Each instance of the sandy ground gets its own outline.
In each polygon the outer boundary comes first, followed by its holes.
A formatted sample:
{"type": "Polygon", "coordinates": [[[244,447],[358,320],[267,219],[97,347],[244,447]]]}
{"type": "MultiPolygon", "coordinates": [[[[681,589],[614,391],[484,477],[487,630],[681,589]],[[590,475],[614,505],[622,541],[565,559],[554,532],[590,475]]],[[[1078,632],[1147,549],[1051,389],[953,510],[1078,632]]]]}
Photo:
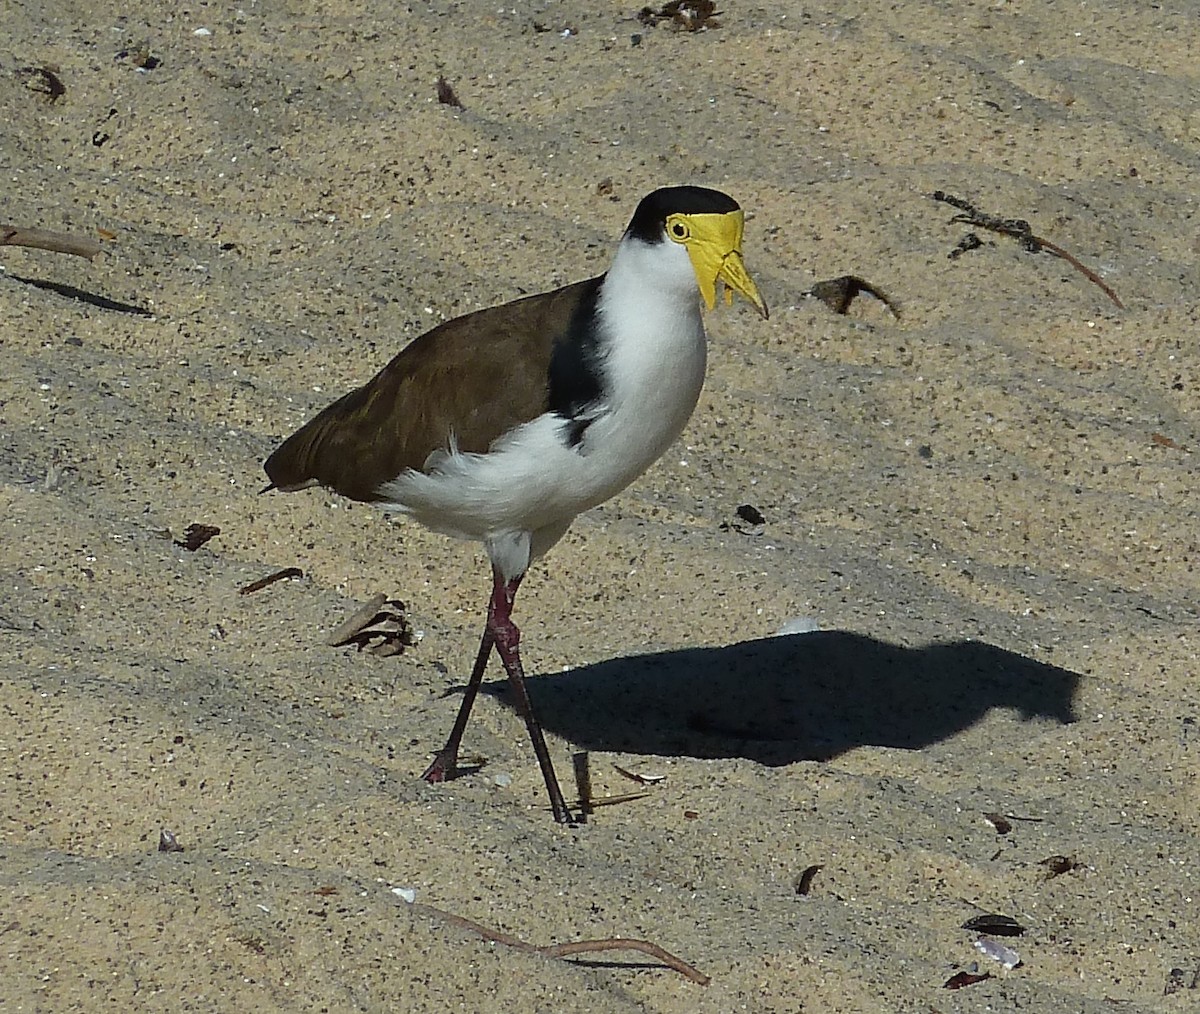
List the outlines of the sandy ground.
{"type": "Polygon", "coordinates": [[[96,261],[10,247],[0,254],[0,1009],[13,1010],[770,1012],[1193,1011],[1200,1008],[1200,728],[1197,724],[1200,390],[1197,342],[1200,43],[1197,4],[727,2],[718,28],[694,34],[638,24],[635,4],[197,4],[191,6],[6,3],[0,57],[5,221],[108,238],[96,261]],[[644,799],[600,809],[585,828],[553,825],[520,720],[506,705],[497,668],[466,737],[483,770],[438,788],[416,778],[448,730],[477,640],[489,580],[481,552],[320,492],[263,496],[261,462],[283,436],[437,320],[599,272],[641,194],[675,181],[723,187],[748,209],[746,259],[774,312],[762,323],[745,303],[710,314],[709,384],[683,440],[629,491],[581,519],[525,585],[517,605],[535,696],[565,781],[573,750],[589,750],[598,795],[635,789],[612,766],[667,776],[644,799]],[[706,988],[633,953],[559,961],[487,942],[393,893],[400,886],[431,906],[541,944],[620,935],[652,939],[713,977],[706,988]],[[324,633],[377,591],[403,600],[420,641],[396,658],[326,646],[324,633]],[[1018,219],[1098,272],[1125,309],[1064,260],[953,220],[937,189],[1018,219]],[[963,921],[985,912],[1018,919],[1021,966],[1009,971],[977,951],[963,921]],[[819,280],[857,274],[898,302],[898,320],[867,294],[841,316],[805,294],[819,280]],[[292,565],[305,577],[239,596],[245,583],[292,565]],[[221,528],[195,553],[174,543],[193,522],[221,528]],[[795,618],[811,618],[820,633],[772,637],[795,618]],[[953,992],[942,985],[960,970],[993,976],[953,992]],[[437,103],[441,73],[465,108],[437,103]],[[762,511],[761,528],[737,521],[743,503],[762,511]],[[973,230],[983,246],[947,256],[973,230]],[[165,827],[184,851],[157,851],[165,827]],[[1013,817],[1002,835],[984,815],[1013,817]]]}

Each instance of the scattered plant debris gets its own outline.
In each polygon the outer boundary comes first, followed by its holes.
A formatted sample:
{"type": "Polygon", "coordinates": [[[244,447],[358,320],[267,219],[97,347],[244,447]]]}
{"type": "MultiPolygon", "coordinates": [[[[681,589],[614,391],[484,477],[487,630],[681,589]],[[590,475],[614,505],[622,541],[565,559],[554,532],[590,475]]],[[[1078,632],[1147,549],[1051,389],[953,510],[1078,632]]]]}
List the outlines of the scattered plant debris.
{"type": "Polygon", "coordinates": [[[532,23],[532,28],[535,33],[541,34],[553,32],[561,37],[566,38],[576,36],[580,33],[578,27],[564,22],[559,28],[555,28],[551,25],[535,20],[532,23]]]}
{"type": "Polygon", "coordinates": [[[992,978],[991,973],[971,973],[963,971],[957,973],[949,979],[943,984],[943,988],[950,989],[958,989],[978,983],[986,980],[992,978]]]}
{"type": "Polygon", "coordinates": [[[668,0],[657,11],[648,6],[642,8],[637,15],[638,22],[647,27],[656,27],[664,22],[675,31],[697,32],[722,27],[717,19],[722,12],[716,10],[716,4],[711,0],[668,0]]]}
{"type": "Polygon", "coordinates": [[[264,941],[260,936],[252,935],[245,935],[232,938],[255,954],[261,955],[266,952],[266,946],[264,941]]]}
{"type": "Polygon", "coordinates": [[[837,314],[846,314],[854,298],[863,293],[873,296],[885,305],[895,318],[899,319],[900,314],[898,305],[876,286],[860,277],[852,275],[845,275],[835,278],[818,282],[805,294],[821,300],[837,314]]]}
{"type": "MultiPolygon", "coordinates": [[[[1124,309],[1124,305],[1113,290],[1098,275],[1061,247],[1033,233],[1030,223],[1023,219],[1006,219],[980,211],[968,201],[938,190],[929,196],[934,200],[946,203],[960,210],[960,214],[954,216],[953,222],[965,224],[1008,236],[1016,240],[1024,250],[1031,253],[1048,252],[1067,261],[1090,281],[1101,289],[1119,309],[1124,309]]],[[[966,249],[961,241],[957,249],[960,254],[966,249]]]]}
{"type": "Polygon", "coordinates": [[[304,575],[302,569],[295,567],[289,567],[277,571],[240,588],[238,594],[243,595],[252,594],[280,581],[291,579],[301,579],[304,575]]]}
{"type": "Polygon", "coordinates": [[[1019,936],[1025,932],[1025,928],[1014,919],[1008,916],[996,914],[986,914],[969,919],[962,925],[963,929],[995,936],[1019,936]]]}
{"type": "Polygon", "coordinates": [[[184,533],[183,539],[175,540],[175,544],[190,552],[195,552],[213,538],[219,534],[221,530],[219,527],[198,523],[193,523],[188,526],[184,533]]]}
{"type": "Polygon", "coordinates": [[[0,225],[0,246],[7,245],[41,249],[80,256],[92,261],[101,251],[101,246],[97,241],[46,230],[20,227],[13,225],[0,225]]]}
{"type": "Polygon", "coordinates": [[[47,95],[50,103],[55,102],[66,93],[66,86],[58,75],[58,68],[47,65],[18,68],[16,74],[24,79],[25,87],[31,91],[47,95]]]}
{"type": "MultiPolygon", "coordinates": [[[[587,817],[600,807],[615,805],[648,797],[648,792],[637,792],[595,797],[593,793],[590,768],[590,755],[586,752],[578,752],[572,755],[578,798],[577,806],[581,814],[580,823],[587,823],[587,817]]],[[[649,783],[617,768],[622,773],[645,784],[649,783]]]]}
{"type": "Polygon", "coordinates": [[[1000,813],[989,812],[983,815],[985,821],[989,823],[999,835],[1008,835],[1012,830],[1013,826],[1010,820],[1000,813]]]}
{"type": "Polygon", "coordinates": [[[635,792],[595,797],[591,801],[591,805],[593,809],[608,806],[613,806],[649,797],[649,792],[641,792],[635,792]]]}
{"type": "Polygon", "coordinates": [[[665,780],[666,775],[636,773],[628,770],[614,763],[613,767],[616,772],[622,776],[643,785],[650,785],[657,784],[665,780]]]}
{"type": "Polygon", "coordinates": [[[423,903],[410,902],[412,909],[416,912],[479,935],[484,939],[528,953],[536,953],[548,957],[561,959],[587,953],[611,950],[634,950],[648,955],[700,985],[708,985],[712,979],[693,966],[654,943],[639,939],[613,938],[575,941],[567,943],[543,946],[532,945],[513,936],[485,926],[472,920],[423,903]]]}
{"type": "Polygon", "coordinates": [[[806,896],[810,893],[813,882],[816,876],[823,868],[823,864],[815,864],[807,867],[802,873],[797,882],[795,889],[795,893],[799,896],[806,896]]]}
{"type": "Polygon", "coordinates": [[[1047,868],[1047,880],[1079,869],[1083,864],[1070,857],[1059,855],[1055,855],[1040,861],[1038,864],[1047,868]]]}
{"type": "Polygon", "coordinates": [[[161,61],[151,53],[149,41],[141,41],[131,44],[117,53],[115,59],[119,61],[127,61],[137,69],[147,71],[155,69],[161,66],[161,61]]]}
{"type": "Polygon", "coordinates": [[[411,627],[404,613],[406,605],[398,600],[389,600],[383,593],[379,593],[334,629],[325,640],[328,645],[338,647],[354,643],[360,652],[365,650],[382,657],[400,654],[415,643],[411,627]]]}
{"type": "Polygon", "coordinates": [[[96,147],[101,147],[111,139],[111,135],[107,130],[103,129],[103,124],[107,123],[119,115],[116,108],[110,107],[109,111],[101,122],[101,127],[99,127],[92,133],[92,144],[96,147]]]}
{"type": "Polygon", "coordinates": [[[983,242],[976,233],[970,232],[963,237],[952,251],[947,255],[949,259],[956,259],[966,252],[977,249],[983,246],[983,242]]]}
{"type": "Polygon", "coordinates": [[[437,99],[440,104],[447,105],[460,109],[464,108],[462,103],[457,96],[453,88],[447,79],[443,76],[439,75],[436,82],[437,99]]]}
{"type": "Polygon", "coordinates": [[[1156,432],[1151,434],[1151,438],[1152,442],[1160,446],[1189,453],[1191,453],[1189,448],[1180,444],[1171,438],[1161,433],[1156,432]]]}
{"type": "Polygon", "coordinates": [[[1173,994],[1183,989],[1193,990],[1200,989],[1200,965],[1189,975],[1183,968],[1173,968],[1169,971],[1163,992],[1163,996],[1173,994]]]}

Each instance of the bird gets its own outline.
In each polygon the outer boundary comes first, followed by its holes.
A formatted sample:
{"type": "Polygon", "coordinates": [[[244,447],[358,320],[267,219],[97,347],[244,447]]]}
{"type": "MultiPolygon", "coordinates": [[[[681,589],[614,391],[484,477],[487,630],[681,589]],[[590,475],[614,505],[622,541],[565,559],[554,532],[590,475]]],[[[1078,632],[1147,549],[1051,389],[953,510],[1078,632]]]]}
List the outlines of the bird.
{"type": "Polygon", "coordinates": [[[445,321],[411,341],[372,379],[338,399],[283,441],[263,464],[272,489],[289,492],[320,485],[353,500],[371,502],[449,536],[482,542],[492,567],[492,588],[479,648],[452,731],[421,777],[433,785],[457,777],[461,742],[493,648],[503,665],[518,713],[524,718],[557,823],[573,822],[527,691],[520,651],[520,631],[512,618],[515,596],[530,566],[558,542],[579,514],[615,496],[654,463],[679,436],[697,404],[705,376],[707,345],[700,302],[714,309],[720,284],[727,305],[738,292],[766,319],[769,311],[742,258],[744,213],[736,201],[721,191],[693,185],[658,188],[640,200],[604,274],[445,321]]]}

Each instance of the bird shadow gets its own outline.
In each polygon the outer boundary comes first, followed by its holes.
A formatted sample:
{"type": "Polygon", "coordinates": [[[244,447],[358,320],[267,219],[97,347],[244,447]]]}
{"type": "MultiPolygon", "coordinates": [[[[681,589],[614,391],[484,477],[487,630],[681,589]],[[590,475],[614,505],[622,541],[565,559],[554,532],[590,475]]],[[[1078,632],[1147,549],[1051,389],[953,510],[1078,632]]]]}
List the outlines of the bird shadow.
{"type": "MultiPolygon", "coordinates": [[[[804,760],[828,760],[856,747],[871,745],[916,750],[968,729],[992,708],[1011,709],[1023,719],[1074,722],[1073,700],[1081,675],[983,642],[959,641],[909,648],[846,631],[826,631],[753,640],[716,648],[691,648],[620,658],[528,680],[530,696],[541,725],[586,750],[703,758],[743,757],[773,767],[804,760]]],[[[509,704],[500,680],[484,688],[509,704]]]]}

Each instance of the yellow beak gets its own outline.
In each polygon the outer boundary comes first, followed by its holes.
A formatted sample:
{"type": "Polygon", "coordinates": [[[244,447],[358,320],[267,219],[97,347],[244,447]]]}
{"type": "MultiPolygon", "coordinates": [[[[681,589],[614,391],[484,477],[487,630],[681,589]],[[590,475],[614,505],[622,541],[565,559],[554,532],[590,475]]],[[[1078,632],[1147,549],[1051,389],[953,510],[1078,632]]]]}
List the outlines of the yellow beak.
{"type": "Polygon", "coordinates": [[[739,210],[722,214],[678,214],[667,218],[667,232],[670,237],[676,222],[687,229],[687,238],[683,240],[693,266],[701,294],[708,308],[712,309],[716,302],[716,284],[719,279],[723,283],[726,304],[731,305],[735,291],[753,303],[763,318],[768,318],[768,309],[755,284],[745,267],[741,251],[744,223],[743,211],[739,210]]]}

